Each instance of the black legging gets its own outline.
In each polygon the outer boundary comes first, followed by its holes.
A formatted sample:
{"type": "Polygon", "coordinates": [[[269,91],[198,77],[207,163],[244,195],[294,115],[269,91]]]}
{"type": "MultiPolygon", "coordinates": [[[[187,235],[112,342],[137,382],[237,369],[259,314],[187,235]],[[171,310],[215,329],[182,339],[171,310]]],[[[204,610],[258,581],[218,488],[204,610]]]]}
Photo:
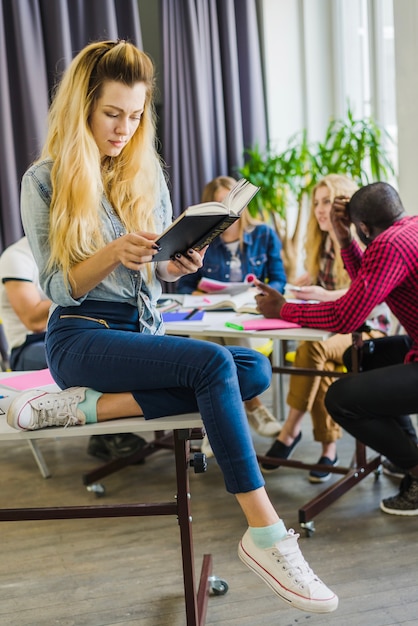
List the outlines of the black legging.
{"type": "MultiPolygon", "coordinates": [[[[398,336],[380,338],[366,343],[362,361],[362,372],[341,378],[331,385],[325,399],[326,408],[334,420],[353,436],[361,442],[385,456],[398,466],[408,469],[418,465],[418,452],[416,431],[408,414],[418,412],[418,362],[404,364],[403,360],[412,342],[408,336],[398,336]]],[[[345,356],[345,362],[350,369],[350,357],[348,352],[345,356]]]]}

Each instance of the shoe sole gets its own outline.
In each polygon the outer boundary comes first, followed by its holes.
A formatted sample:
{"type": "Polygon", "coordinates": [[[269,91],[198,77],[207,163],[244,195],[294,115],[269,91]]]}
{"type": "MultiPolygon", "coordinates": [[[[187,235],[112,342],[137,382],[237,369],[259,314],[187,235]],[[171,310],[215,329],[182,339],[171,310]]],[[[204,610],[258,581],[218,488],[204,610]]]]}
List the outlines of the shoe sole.
{"type": "MultiPolygon", "coordinates": [[[[326,476],[320,477],[312,476],[310,473],[308,477],[310,483],[315,484],[322,483],[326,482],[331,478],[332,474],[330,471],[326,476]]],[[[333,468],[338,466],[338,460],[337,462],[333,464],[333,468]]]]}
{"type": "Polygon", "coordinates": [[[385,475],[393,478],[402,479],[405,477],[405,473],[401,474],[402,473],[391,472],[385,468],[383,466],[383,474],[385,474],[385,475]]]}
{"type": "Polygon", "coordinates": [[[309,477],[308,478],[310,483],[315,484],[323,483],[328,481],[331,477],[331,473],[330,473],[323,477],[316,477],[309,475],[309,477]]]}
{"type": "Polygon", "coordinates": [[[270,433],[264,432],[261,431],[254,426],[249,422],[249,424],[253,431],[260,436],[266,438],[275,438],[279,435],[281,431],[281,427],[279,426],[278,430],[270,433]]]}
{"type": "Polygon", "coordinates": [[[261,437],[270,439],[274,439],[275,438],[280,434],[281,430],[279,430],[276,432],[269,433],[261,432],[258,430],[254,428],[253,427],[253,431],[261,437]]]}
{"type": "Polygon", "coordinates": [[[381,501],[380,505],[380,509],[384,512],[388,514],[400,516],[418,516],[418,509],[411,510],[407,510],[395,509],[387,508],[381,501]]]}
{"type": "Polygon", "coordinates": [[[241,561],[264,581],[272,590],[278,596],[289,605],[300,610],[312,613],[327,613],[335,611],[338,606],[338,597],[335,595],[331,598],[327,600],[312,601],[298,596],[293,592],[283,587],[279,581],[272,576],[256,561],[247,553],[240,542],[238,549],[238,555],[241,561]],[[324,606],[325,601],[329,606],[324,606]]]}
{"type": "Polygon", "coordinates": [[[7,410],[6,419],[8,425],[18,430],[27,431],[37,430],[37,428],[33,429],[20,426],[19,420],[22,410],[26,407],[30,400],[39,398],[47,393],[45,390],[39,390],[36,389],[32,390],[28,390],[17,395],[12,401],[9,406],[7,410]],[[17,414],[12,418],[13,413],[17,414]],[[39,392],[37,396],[35,392],[39,392]],[[27,399],[24,400],[25,396],[27,399]],[[17,409],[14,407],[18,407],[17,409]]]}

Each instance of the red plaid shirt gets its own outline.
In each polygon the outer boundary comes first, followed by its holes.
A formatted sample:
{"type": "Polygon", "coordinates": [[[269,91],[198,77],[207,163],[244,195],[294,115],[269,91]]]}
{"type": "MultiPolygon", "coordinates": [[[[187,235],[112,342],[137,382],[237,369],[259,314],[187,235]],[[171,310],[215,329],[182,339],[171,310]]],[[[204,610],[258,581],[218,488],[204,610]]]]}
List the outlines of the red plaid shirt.
{"type": "Polygon", "coordinates": [[[300,304],[286,303],[281,310],[281,317],[286,320],[295,322],[307,327],[326,329],[332,332],[349,333],[361,327],[375,306],[385,301],[413,341],[413,346],[405,361],[418,361],[418,216],[403,218],[384,231],[363,252],[354,240],[349,247],[341,251],[345,267],[352,281],[347,293],[336,301],[314,304],[300,304]]]}

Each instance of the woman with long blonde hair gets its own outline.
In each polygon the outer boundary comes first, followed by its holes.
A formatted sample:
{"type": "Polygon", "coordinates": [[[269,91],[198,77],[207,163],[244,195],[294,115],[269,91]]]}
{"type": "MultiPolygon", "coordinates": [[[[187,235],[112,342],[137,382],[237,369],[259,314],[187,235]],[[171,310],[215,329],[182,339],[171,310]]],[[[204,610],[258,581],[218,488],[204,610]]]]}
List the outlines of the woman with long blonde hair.
{"type": "Polygon", "coordinates": [[[313,573],[301,554],[294,531],[287,531],[267,495],[255,453],[242,401],[260,394],[270,385],[271,367],[267,357],[246,348],[221,346],[204,341],[165,335],[163,322],[155,304],[162,291],[159,280],[172,281],[201,268],[204,251],[179,251],[172,260],[156,263],[152,261],[159,248],[154,241],[172,221],[170,198],[156,151],[152,94],[154,74],[150,58],[127,41],[108,41],[89,44],[73,60],[63,78],[52,105],[48,135],[42,157],[23,176],[21,209],[24,226],[38,265],[42,287],[53,303],[47,330],[46,345],[49,369],[62,392],[23,391],[11,404],[7,416],[9,424],[22,430],[58,426],[67,426],[141,415],[150,420],[166,415],[199,411],[225,479],[227,491],[235,495],[249,526],[239,545],[239,556],[245,564],[262,577],[278,596],[299,609],[325,613],[336,609],[339,599],[313,573]]]}

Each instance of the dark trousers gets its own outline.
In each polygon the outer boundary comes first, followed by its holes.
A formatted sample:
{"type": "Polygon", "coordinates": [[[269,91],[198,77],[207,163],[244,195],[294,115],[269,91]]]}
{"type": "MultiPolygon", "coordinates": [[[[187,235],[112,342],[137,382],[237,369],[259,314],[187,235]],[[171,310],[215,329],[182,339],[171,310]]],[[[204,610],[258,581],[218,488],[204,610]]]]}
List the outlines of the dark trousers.
{"type": "MultiPolygon", "coordinates": [[[[362,372],[341,378],[331,385],[325,399],[326,407],[333,419],[355,438],[388,458],[398,466],[409,469],[418,464],[418,452],[416,432],[408,414],[418,413],[418,362],[405,364],[403,360],[411,344],[410,338],[406,336],[394,336],[374,340],[366,343],[362,361],[362,372]]],[[[350,368],[350,358],[347,353],[345,361],[350,368]]]]}

